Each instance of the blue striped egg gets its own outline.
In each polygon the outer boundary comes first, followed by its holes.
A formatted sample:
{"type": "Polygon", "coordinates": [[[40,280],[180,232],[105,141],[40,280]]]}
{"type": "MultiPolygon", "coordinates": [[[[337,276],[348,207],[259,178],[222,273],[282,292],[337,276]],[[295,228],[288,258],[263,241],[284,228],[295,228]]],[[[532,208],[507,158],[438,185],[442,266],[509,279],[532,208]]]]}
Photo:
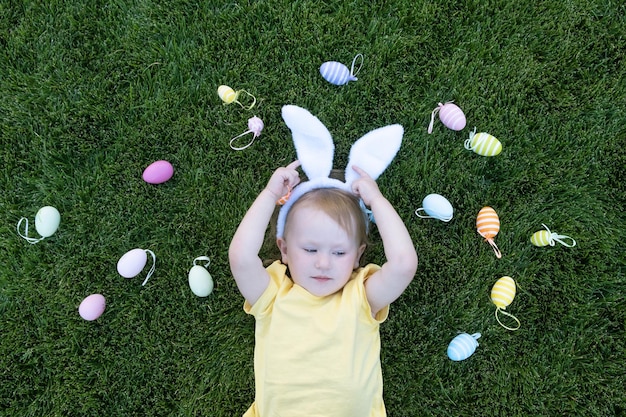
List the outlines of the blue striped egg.
{"type": "Polygon", "coordinates": [[[467,150],[471,150],[482,156],[495,156],[501,153],[502,149],[502,144],[496,137],[484,132],[476,133],[476,127],[473,132],[470,132],[469,138],[465,142],[465,147],[467,150]]]}
{"type": "Polygon", "coordinates": [[[448,346],[447,350],[447,354],[450,359],[454,361],[460,361],[464,360],[468,358],[474,353],[476,349],[479,345],[477,339],[481,337],[481,333],[477,333],[470,335],[466,333],[461,333],[452,340],[448,346]]]}
{"type": "Polygon", "coordinates": [[[351,73],[347,66],[339,62],[333,61],[329,61],[323,63],[320,67],[320,72],[323,78],[332,84],[337,85],[343,85],[351,81],[357,81],[358,79],[353,75],[351,73]]]}

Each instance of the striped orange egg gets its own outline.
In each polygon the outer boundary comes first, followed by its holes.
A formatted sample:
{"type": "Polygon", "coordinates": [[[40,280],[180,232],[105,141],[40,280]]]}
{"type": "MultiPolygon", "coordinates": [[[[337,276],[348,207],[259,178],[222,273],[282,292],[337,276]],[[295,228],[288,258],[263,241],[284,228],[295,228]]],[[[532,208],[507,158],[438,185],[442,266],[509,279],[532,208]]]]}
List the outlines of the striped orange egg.
{"type": "Polygon", "coordinates": [[[464,145],[467,150],[471,150],[482,156],[495,156],[501,153],[502,149],[502,144],[496,137],[484,132],[476,133],[476,127],[473,132],[470,132],[469,139],[466,140],[464,145]]]}
{"type": "Polygon", "coordinates": [[[484,206],[479,212],[476,221],[477,231],[492,247],[498,259],[501,258],[501,253],[493,239],[498,233],[500,229],[500,223],[499,218],[495,210],[488,206],[484,206]]]}

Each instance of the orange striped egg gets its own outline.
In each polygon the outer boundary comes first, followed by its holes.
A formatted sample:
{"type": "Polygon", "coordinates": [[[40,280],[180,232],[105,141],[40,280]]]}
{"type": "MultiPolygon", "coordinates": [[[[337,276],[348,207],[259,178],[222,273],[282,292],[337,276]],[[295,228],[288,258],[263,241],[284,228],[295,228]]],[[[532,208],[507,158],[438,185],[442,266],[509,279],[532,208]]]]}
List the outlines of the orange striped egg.
{"type": "Polygon", "coordinates": [[[476,221],[477,232],[492,246],[497,257],[500,258],[501,254],[493,239],[498,233],[500,229],[500,223],[499,218],[495,210],[488,206],[484,206],[479,212],[476,221]]]}
{"type": "Polygon", "coordinates": [[[469,138],[465,142],[465,147],[467,150],[471,150],[480,155],[485,156],[495,156],[501,153],[502,149],[502,144],[496,137],[484,132],[476,133],[476,128],[470,133],[469,138]]]}

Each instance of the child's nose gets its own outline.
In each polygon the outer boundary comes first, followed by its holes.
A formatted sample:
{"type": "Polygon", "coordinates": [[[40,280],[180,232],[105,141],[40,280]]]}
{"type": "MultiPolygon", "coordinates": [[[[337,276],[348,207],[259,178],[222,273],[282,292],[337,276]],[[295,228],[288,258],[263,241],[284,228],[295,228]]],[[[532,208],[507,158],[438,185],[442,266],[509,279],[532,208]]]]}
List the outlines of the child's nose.
{"type": "Polygon", "coordinates": [[[330,263],[330,259],[328,255],[324,253],[318,252],[318,255],[316,259],[316,267],[319,269],[327,269],[330,263]]]}

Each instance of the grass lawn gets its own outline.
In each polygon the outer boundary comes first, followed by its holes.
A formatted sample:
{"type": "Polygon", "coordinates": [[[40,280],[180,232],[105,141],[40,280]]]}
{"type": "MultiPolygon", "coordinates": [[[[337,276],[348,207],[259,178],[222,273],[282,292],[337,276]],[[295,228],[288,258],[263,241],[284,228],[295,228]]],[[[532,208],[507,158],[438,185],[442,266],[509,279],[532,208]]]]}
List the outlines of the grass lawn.
{"type": "MultiPolygon", "coordinates": [[[[381,330],[385,401],[389,416],[613,416],[626,414],[626,254],[626,175],[626,7],[621,1],[587,0],[520,2],[504,0],[292,1],[79,0],[5,1],[0,4],[0,416],[241,416],[253,400],[254,321],[242,311],[243,301],[228,270],[227,249],[238,222],[275,169],[296,159],[290,133],[280,117],[281,105],[294,104],[307,108],[324,122],[335,139],[335,168],[344,168],[351,144],[368,131],[392,123],[402,123],[406,133],[399,154],[377,183],[404,219],[421,259],[415,280],[393,307],[381,330]],[[496,280],[506,274],[516,280],[519,292],[507,310],[521,321],[521,329],[509,332],[497,323],[489,293],[496,280]],[[33,237],[36,211],[49,204],[60,210],[61,225],[55,234],[32,246],[17,235],[16,224],[27,216],[33,237]],[[136,279],[124,279],[116,272],[117,259],[135,247],[156,253],[156,272],[142,288],[149,265],[136,279]],[[358,81],[335,87],[320,77],[319,66],[326,61],[350,63],[359,52],[364,58],[358,81]],[[191,292],[186,278],[196,256],[209,256],[215,291],[201,299],[191,292]],[[475,229],[476,215],[483,206],[492,206],[500,215],[501,229],[495,240],[503,255],[499,260],[475,229]],[[442,194],[455,206],[454,218],[449,223],[419,218],[413,213],[428,193],[442,194]],[[436,117],[432,135],[426,132],[433,108],[451,99],[464,110],[468,125],[461,131],[447,130],[436,117]],[[504,150],[496,157],[483,157],[463,148],[473,127],[499,138],[504,150]],[[460,332],[482,333],[476,352],[466,361],[452,362],[446,355],[447,344],[460,332]],[[247,150],[232,151],[229,140],[247,129],[247,120],[256,114],[266,124],[261,136],[247,150]],[[252,110],[221,103],[216,90],[222,83],[252,93],[258,101],[252,110]],[[544,223],[554,232],[575,238],[577,246],[534,247],[529,239],[544,223]],[[142,182],[143,169],[160,158],[173,163],[174,178],[158,186],[142,182]],[[108,304],[101,318],[87,322],[78,315],[79,302],[92,293],[103,294],[108,304]]],[[[365,261],[382,263],[384,254],[375,228],[365,261]]]]}

